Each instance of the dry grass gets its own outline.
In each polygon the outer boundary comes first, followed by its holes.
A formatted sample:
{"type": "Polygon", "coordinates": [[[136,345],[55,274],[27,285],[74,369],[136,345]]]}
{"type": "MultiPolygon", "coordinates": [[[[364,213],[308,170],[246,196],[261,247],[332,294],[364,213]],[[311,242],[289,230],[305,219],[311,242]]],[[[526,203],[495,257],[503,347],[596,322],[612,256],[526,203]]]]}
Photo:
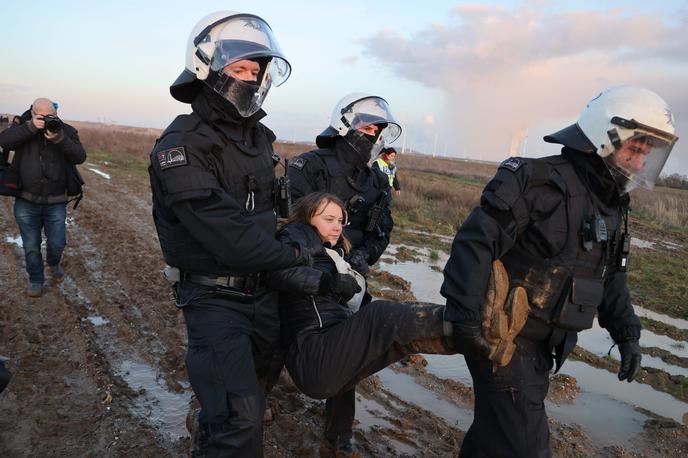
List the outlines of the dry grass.
{"type": "Polygon", "coordinates": [[[657,187],[652,191],[641,189],[632,192],[632,196],[631,207],[634,211],[634,215],[646,220],[650,220],[657,224],[660,228],[683,232],[688,232],[688,190],[662,187],[657,187]]]}
{"type": "Polygon", "coordinates": [[[478,203],[480,194],[485,184],[460,177],[444,175],[432,172],[408,171],[399,177],[402,188],[401,195],[394,198],[393,207],[395,218],[398,224],[441,233],[447,235],[453,234],[470,212],[478,203]]]}
{"type": "Polygon", "coordinates": [[[457,159],[437,158],[413,154],[404,154],[399,157],[398,163],[400,171],[398,175],[402,191],[400,196],[394,198],[393,208],[396,223],[402,226],[409,226],[419,229],[434,231],[447,235],[452,235],[479,202],[480,193],[487,182],[495,173],[498,164],[466,161],[457,159]]]}
{"type": "Polygon", "coordinates": [[[460,176],[486,182],[493,176],[496,171],[498,163],[471,161],[459,159],[441,158],[434,158],[425,155],[411,154],[405,154],[399,156],[398,162],[400,170],[409,170],[431,172],[452,176],[460,176]]]}
{"type": "MultiPolygon", "coordinates": [[[[399,178],[402,188],[402,195],[395,198],[394,207],[397,223],[434,230],[450,235],[478,203],[481,190],[496,171],[497,163],[478,162],[446,158],[436,158],[414,154],[404,154],[399,157],[399,178]]],[[[161,134],[161,130],[78,122],[69,122],[78,129],[82,141],[89,154],[89,162],[106,162],[113,166],[127,171],[135,176],[145,175],[150,153],[157,137],[161,134]]],[[[635,216],[650,222],[659,228],[686,233],[688,229],[688,190],[658,187],[654,191],[636,190],[632,196],[632,206],[635,216]]],[[[303,143],[276,142],[275,149],[282,157],[290,158],[314,148],[315,144],[303,143]]]]}

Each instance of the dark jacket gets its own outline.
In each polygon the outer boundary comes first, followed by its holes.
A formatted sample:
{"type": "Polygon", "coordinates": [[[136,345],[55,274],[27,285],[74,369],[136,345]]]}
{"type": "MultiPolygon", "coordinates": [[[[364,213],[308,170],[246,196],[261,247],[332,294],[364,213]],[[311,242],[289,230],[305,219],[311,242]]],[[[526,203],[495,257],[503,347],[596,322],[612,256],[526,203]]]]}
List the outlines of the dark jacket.
{"type": "Polygon", "coordinates": [[[440,293],[447,298],[446,320],[455,321],[479,321],[492,261],[501,258],[508,272],[511,285],[523,285],[528,293],[531,311],[528,321],[520,335],[535,340],[549,340],[552,346],[562,345],[566,340],[566,348],[558,348],[558,365],[562,362],[575,343],[576,328],[560,321],[558,314],[569,301],[578,305],[571,310],[584,311],[591,306],[596,308],[600,325],[608,330],[615,342],[639,338],[640,323],[631,306],[626,273],[619,270],[617,260],[624,228],[623,220],[628,203],[628,195],[620,196],[600,157],[565,149],[562,155],[538,159],[511,158],[503,162],[483,192],[480,204],[469,216],[455,236],[450,257],[444,269],[444,282],[440,293]],[[608,241],[593,241],[589,230],[583,229],[596,218],[604,219],[608,241]]]}
{"type": "Polygon", "coordinates": [[[352,249],[364,252],[369,265],[374,264],[386,249],[393,226],[393,221],[389,207],[391,199],[391,193],[387,177],[379,171],[372,170],[365,162],[361,163],[360,156],[340,137],[336,137],[331,148],[314,150],[303,154],[292,160],[288,171],[293,202],[308,194],[317,191],[326,191],[336,195],[346,204],[350,223],[344,230],[344,234],[352,245],[352,249]],[[376,202],[384,209],[377,225],[369,231],[365,231],[371,211],[376,202]],[[354,196],[360,196],[362,200],[354,203],[354,196]]]}
{"type": "Polygon", "coordinates": [[[204,88],[193,101],[191,114],[178,116],[165,131],[153,149],[149,169],[153,201],[153,215],[165,261],[185,272],[208,275],[246,275],[291,265],[296,259],[294,247],[275,240],[276,218],[274,207],[274,163],[272,158],[274,133],[258,121],[266,114],[261,110],[249,118],[242,118],[232,105],[204,88]]]}
{"type": "Polygon", "coordinates": [[[320,293],[323,275],[333,276],[337,274],[336,266],[325,250],[324,246],[315,229],[307,224],[288,224],[279,231],[278,239],[287,243],[294,243],[309,250],[310,258],[308,265],[298,266],[271,272],[268,277],[268,287],[280,292],[280,318],[284,343],[288,346],[297,339],[326,328],[349,318],[354,313],[331,291],[320,293]]]}
{"type": "Polygon", "coordinates": [[[7,129],[0,133],[0,145],[5,151],[14,150],[15,154],[11,165],[18,171],[21,182],[21,189],[19,197],[32,202],[42,204],[58,203],[67,201],[66,188],[66,169],[69,164],[82,164],[86,158],[86,153],[80,142],[77,131],[71,126],[63,122],[62,130],[58,137],[56,142],[48,141],[44,136],[32,123],[30,111],[26,111],[21,117],[21,124],[14,123],[7,129]]]}

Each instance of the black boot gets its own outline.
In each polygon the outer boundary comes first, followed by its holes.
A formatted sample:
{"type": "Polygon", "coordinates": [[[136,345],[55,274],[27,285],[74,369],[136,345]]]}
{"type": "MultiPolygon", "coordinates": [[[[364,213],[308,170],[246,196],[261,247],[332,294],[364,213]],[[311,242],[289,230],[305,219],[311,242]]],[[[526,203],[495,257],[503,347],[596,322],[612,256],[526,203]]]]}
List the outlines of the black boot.
{"type": "Polygon", "coordinates": [[[190,453],[190,458],[206,458],[208,451],[208,445],[209,435],[207,423],[199,421],[199,414],[194,412],[191,417],[187,417],[187,428],[189,431],[191,436],[190,453]]]}
{"type": "Polygon", "coordinates": [[[346,437],[338,438],[333,441],[324,436],[320,450],[320,458],[358,458],[361,456],[354,440],[350,437],[346,437]]]}

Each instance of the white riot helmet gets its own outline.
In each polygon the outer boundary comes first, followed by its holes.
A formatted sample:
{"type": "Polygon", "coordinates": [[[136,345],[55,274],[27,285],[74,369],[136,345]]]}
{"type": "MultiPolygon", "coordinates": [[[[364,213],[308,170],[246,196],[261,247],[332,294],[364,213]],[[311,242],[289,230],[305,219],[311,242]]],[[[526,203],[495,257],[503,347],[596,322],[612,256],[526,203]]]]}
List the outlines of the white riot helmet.
{"type": "Polygon", "coordinates": [[[175,99],[187,103],[192,102],[202,82],[233,104],[243,117],[248,117],[259,110],[271,86],[280,86],[289,76],[292,68],[284,56],[268,24],[259,16],[229,11],[220,11],[206,16],[197,23],[190,34],[187,45],[185,69],[169,89],[175,99]],[[240,80],[228,75],[223,71],[226,66],[242,60],[248,60],[259,64],[260,68],[256,82],[240,80]]]}
{"type": "Polygon", "coordinates": [[[317,145],[322,148],[332,146],[335,137],[341,136],[360,154],[368,159],[373,155],[377,155],[385,145],[393,142],[400,136],[402,129],[395,119],[386,100],[378,96],[361,93],[352,93],[341,99],[334,108],[330,120],[330,124],[316,139],[317,145]],[[380,128],[375,136],[366,135],[357,130],[368,125],[376,125],[380,128]]]}
{"type": "Polygon", "coordinates": [[[595,153],[602,158],[620,187],[622,193],[631,191],[639,186],[652,189],[672,149],[678,138],[675,134],[675,124],[673,115],[665,101],[655,93],[644,88],[628,86],[618,86],[607,89],[591,100],[582,111],[576,124],[544,137],[545,142],[559,143],[576,150],[588,153],[595,153]]]}

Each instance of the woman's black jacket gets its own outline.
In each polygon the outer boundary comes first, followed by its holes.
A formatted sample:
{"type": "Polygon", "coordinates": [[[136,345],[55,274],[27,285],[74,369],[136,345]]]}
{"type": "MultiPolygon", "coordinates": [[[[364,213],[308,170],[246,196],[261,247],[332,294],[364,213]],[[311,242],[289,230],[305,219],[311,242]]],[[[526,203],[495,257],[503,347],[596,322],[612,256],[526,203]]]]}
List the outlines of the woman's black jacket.
{"type": "Polygon", "coordinates": [[[280,292],[280,316],[284,343],[289,346],[297,339],[314,332],[319,332],[350,317],[352,313],[345,304],[340,304],[341,298],[332,292],[321,295],[319,291],[323,275],[335,276],[337,272],[335,264],[326,252],[323,244],[315,229],[307,224],[288,224],[279,231],[277,236],[280,241],[297,243],[301,250],[308,249],[308,264],[274,271],[268,275],[268,287],[280,292]]]}

